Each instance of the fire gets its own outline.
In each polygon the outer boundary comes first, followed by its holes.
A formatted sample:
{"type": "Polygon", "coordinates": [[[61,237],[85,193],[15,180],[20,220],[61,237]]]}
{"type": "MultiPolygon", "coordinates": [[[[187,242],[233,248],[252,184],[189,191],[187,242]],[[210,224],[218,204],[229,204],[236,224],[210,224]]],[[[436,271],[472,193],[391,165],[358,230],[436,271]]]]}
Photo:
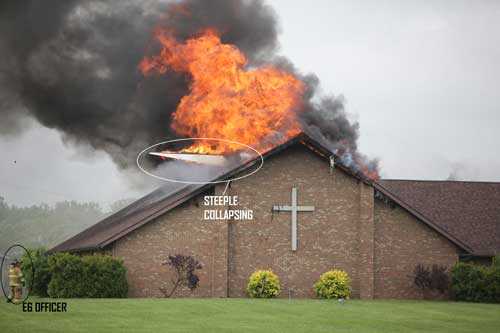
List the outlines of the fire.
{"type": "MultiPolygon", "coordinates": [[[[199,35],[182,42],[178,41],[170,30],[156,29],[155,36],[162,46],[160,54],[144,58],[138,66],[143,75],[165,74],[169,71],[188,73],[191,79],[190,86],[190,93],[182,98],[173,116],[171,127],[180,135],[196,138],[216,138],[234,141],[248,145],[262,151],[269,149],[300,133],[301,129],[295,113],[301,110],[301,101],[305,88],[304,83],[290,73],[270,65],[249,69],[246,57],[236,46],[222,43],[219,34],[214,29],[207,29],[199,35]]],[[[212,154],[227,154],[241,149],[241,145],[215,143],[196,139],[196,143],[184,150],[186,152],[212,154]]]]}
{"type": "MultiPolygon", "coordinates": [[[[381,179],[378,170],[378,160],[370,160],[365,156],[356,152],[353,152],[346,146],[335,149],[334,154],[339,157],[341,164],[348,168],[357,173],[361,173],[365,177],[371,180],[375,181],[381,179]]],[[[342,141],[339,142],[342,143],[342,141]]]]}

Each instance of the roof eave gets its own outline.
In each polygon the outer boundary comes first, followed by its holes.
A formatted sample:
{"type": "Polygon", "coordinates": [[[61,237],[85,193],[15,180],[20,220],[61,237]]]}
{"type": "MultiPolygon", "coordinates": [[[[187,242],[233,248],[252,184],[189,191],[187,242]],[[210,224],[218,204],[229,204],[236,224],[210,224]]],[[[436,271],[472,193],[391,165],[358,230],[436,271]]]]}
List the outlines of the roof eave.
{"type": "Polygon", "coordinates": [[[99,246],[92,246],[69,248],[65,248],[62,246],[57,246],[48,250],[47,253],[50,254],[61,252],[78,253],[91,251],[102,250],[103,248],[99,246]]]}
{"type": "Polygon", "coordinates": [[[401,207],[433,229],[450,241],[458,247],[463,250],[464,250],[470,254],[474,253],[473,249],[469,246],[461,241],[457,238],[449,233],[445,230],[440,227],[415,209],[401,199],[399,197],[377,182],[373,182],[372,184],[374,188],[395,202],[401,207]]]}
{"type": "MultiPolygon", "coordinates": [[[[112,243],[152,220],[174,208],[206,190],[214,185],[213,182],[204,185],[188,194],[175,202],[160,208],[153,213],[143,218],[136,223],[117,233],[91,246],[81,247],[67,247],[68,244],[82,236],[83,234],[94,226],[92,226],[79,233],[60,244],[49,250],[48,253],[61,252],[80,252],[97,250],[101,250],[112,243]]],[[[281,145],[277,146],[270,150],[265,152],[262,156],[266,159],[272,156],[295,144],[300,143],[311,149],[326,159],[332,156],[338,161],[338,156],[327,147],[323,145],[318,141],[306,133],[302,132],[281,145]]],[[[260,160],[259,156],[224,174],[213,181],[220,181],[228,179],[235,175],[256,164],[260,160]]],[[[372,181],[341,164],[336,164],[335,166],[356,179],[365,183],[371,185],[372,181]]],[[[103,220],[114,217],[111,215],[103,220]]]]}

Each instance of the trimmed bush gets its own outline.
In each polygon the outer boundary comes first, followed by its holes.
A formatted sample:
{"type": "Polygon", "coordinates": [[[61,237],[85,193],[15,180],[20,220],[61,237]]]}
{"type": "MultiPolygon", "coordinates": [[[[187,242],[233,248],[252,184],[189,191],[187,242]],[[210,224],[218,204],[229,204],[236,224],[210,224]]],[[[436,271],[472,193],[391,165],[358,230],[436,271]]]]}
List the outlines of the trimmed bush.
{"type": "Polygon", "coordinates": [[[500,265],[495,265],[486,271],[485,281],[486,287],[487,302],[500,303],[500,265]]]}
{"type": "Polygon", "coordinates": [[[492,261],[492,266],[499,267],[500,269],[500,255],[498,255],[494,257],[492,261]]]}
{"type": "Polygon", "coordinates": [[[42,297],[47,297],[48,285],[51,279],[51,273],[49,269],[48,256],[44,248],[39,248],[35,249],[28,249],[29,255],[26,252],[21,259],[21,268],[26,282],[26,286],[30,289],[30,294],[42,297]],[[32,275],[34,267],[35,276],[32,275]]]}
{"type": "Polygon", "coordinates": [[[258,270],[253,273],[250,277],[247,287],[247,292],[250,297],[255,298],[271,298],[276,297],[280,294],[281,290],[280,281],[277,275],[270,270],[258,270]]]}
{"type": "Polygon", "coordinates": [[[82,260],[80,257],[67,253],[57,253],[57,254],[50,256],[48,260],[49,268],[52,274],[51,280],[48,286],[48,296],[55,298],[69,298],[84,297],[83,286],[82,282],[84,275],[84,269],[82,260]]]}
{"type": "Polygon", "coordinates": [[[95,256],[86,256],[82,258],[84,269],[83,289],[84,293],[84,297],[93,298],[123,298],[127,297],[128,287],[126,276],[126,270],[123,264],[122,260],[116,259],[110,256],[93,255],[95,256]]]}
{"type": "Polygon", "coordinates": [[[49,257],[49,268],[52,273],[52,278],[48,286],[48,293],[50,297],[59,298],[76,298],[80,297],[93,298],[122,298],[127,296],[128,288],[126,277],[126,270],[121,260],[116,259],[109,256],[104,256],[98,255],[81,257],[66,253],[59,253],[49,257]]]}
{"type": "Polygon", "coordinates": [[[316,293],[317,297],[327,299],[349,298],[351,291],[350,283],[350,279],[348,275],[344,270],[338,270],[334,269],[326,272],[321,275],[319,280],[314,284],[314,289],[316,293]]]}
{"type": "Polygon", "coordinates": [[[475,302],[489,302],[500,303],[500,266],[496,264],[489,266],[484,266],[459,262],[452,268],[452,290],[455,300],[475,302]]]}

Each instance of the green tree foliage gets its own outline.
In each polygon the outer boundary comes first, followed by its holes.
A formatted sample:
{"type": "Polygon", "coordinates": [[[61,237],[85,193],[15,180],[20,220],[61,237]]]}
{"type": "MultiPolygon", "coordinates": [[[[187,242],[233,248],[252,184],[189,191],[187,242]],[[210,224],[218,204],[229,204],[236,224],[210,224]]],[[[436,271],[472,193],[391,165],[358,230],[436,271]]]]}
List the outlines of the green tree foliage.
{"type": "Polygon", "coordinates": [[[51,280],[48,286],[48,293],[50,297],[57,298],[69,298],[84,297],[85,293],[83,289],[84,269],[83,262],[81,257],[67,253],[58,253],[49,257],[49,268],[52,274],[51,280]]]}
{"type": "Polygon", "coordinates": [[[41,297],[47,297],[48,285],[51,279],[51,274],[48,262],[48,256],[45,248],[38,248],[36,249],[29,249],[29,256],[26,252],[21,259],[21,266],[27,287],[31,288],[30,293],[32,295],[37,295],[41,297]],[[35,274],[33,278],[33,270],[35,274]]]}
{"type": "Polygon", "coordinates": [[[84,269],[84,279],[83,283],[84,297],[93,298],[123,298],[127,297],[128,287],[126,276],[126,270],[121,260],[108,256],[95,255],[93,256],[86,256],[82,258],[84,269]]]}
{"type": "Polygon", "coordinates": [[[459,262],[452,268],[452,291],[456,299],[462,301],[500,303],[500,265],[496,262],[490,266],[475,265],[475,264],[459,262]]]}
{"type": "Polygon", "coordinates": [[[493,266],[500,267],[500,255],[498,255],[494,257],[492,263],[493,266]]]}
{"type": "Polygon", "coordinates": [[[0,221],[2,221],[8,216],[9,212],[9,207],[5,201],[4,197],[0,196],[0,221]]]}
{"type": "Polygon", "coordinates": [[[277,275],[270,270],[258,270],[253,273],[250,277],[247,287],[247,292],[250,297],[255,298],[271,298],[279,296],[281,290],[280,281],[277,275]]]}
{"type": "Polygon", "coordinates": [[[314,284],[314,289],[316,294],[319,298],[330,299],[349,298],[351,293],[350,279],[346,271],[334,269],[326,272],[321,275],[319,280],[314,284]]]}
{"type": "Polygon", "coordinates": [[[127,296],[128,286],[126,279],[126,271],[122,261],[108,256],[96,255],[82,257],[66,253],[58,253],[49,257],[49,268],[52,274],[51,280],[48,286],[48,296],[56,298],[76,298],[80,297],[91,298],[123,298],[127,296]]]}
{"type": "Polygon", "coordinates": [[[30,248],[43,247],[50,248],[90,226],[105,216],[100,206],[96,203],[81,203],[73,201],[66,201],[57,203],[53,206],[49,206],[45,204],[30,206],[32,207],[19,207],[7,205],[4,200],[0,197],[0,244],[0,252],[5,250],[13,244],[18,243],[30,248]]]}

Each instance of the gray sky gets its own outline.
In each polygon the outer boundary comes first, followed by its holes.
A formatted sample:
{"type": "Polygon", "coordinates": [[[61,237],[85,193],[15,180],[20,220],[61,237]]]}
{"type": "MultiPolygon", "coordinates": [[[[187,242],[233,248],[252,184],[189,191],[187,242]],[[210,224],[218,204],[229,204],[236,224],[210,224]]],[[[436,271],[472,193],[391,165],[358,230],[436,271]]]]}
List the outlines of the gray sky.
{"type": "MultiPolygon", "coordinates": [[[[452,173],[462,180],[500,181],[500,156],[498,152],[500,116],[499,97],[500,73],[500,1],[305,1],[274,0],[269,2],[278,15],[281,23],[281,53],[289,58],[304,72],[314,72],[321,79],[323,94],[343,94],[347,101],[347,110],[361,125],[360,150],[371,157],[379,157],[384,178],[445,179],[452,173]]],[[[99,201],[104,205],[118,199],[139,196],[147,190],[130,189],[127,180],[130,176],[120,173],[104,153],[94,153],[63,144],[57,132],[31,124],[30,129],[20,136],[11,138],[0,137],[0,193],[8,202],[20,205],[69,199],[99,201]]]]}

